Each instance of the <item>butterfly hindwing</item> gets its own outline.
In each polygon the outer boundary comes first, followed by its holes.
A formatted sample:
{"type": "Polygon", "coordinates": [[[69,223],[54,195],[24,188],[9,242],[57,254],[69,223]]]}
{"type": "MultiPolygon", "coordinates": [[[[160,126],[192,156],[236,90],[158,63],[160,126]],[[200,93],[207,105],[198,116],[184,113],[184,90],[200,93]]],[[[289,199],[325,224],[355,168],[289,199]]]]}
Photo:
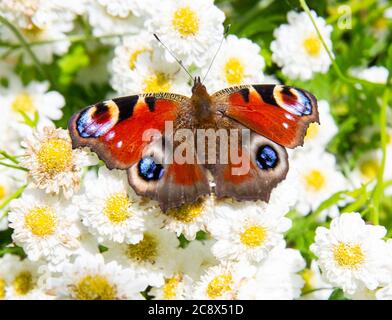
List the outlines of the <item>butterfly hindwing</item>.
{"type": "Polygon", "coordinates": [[[212,100],[216,107],[216,110],[222,113],[226,116],[237,121],[243,125],[263,136],[279,144],[289,148],[293,148],[303,144],[305,134],[309,124],[312,122],[318,122],[318,116],[317,103],[315,97],[307,91],[288,86],[278,85],[244,85],[230,88],[219,91],[212,96],[212,100]]]}

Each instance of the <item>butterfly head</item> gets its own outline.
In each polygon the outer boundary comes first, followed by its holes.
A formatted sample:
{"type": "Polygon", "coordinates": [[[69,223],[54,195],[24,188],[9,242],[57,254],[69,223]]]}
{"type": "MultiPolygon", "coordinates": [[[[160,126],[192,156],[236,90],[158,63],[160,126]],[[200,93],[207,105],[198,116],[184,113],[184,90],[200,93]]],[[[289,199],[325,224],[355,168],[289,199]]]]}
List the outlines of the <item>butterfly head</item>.
{"type": "Polygon", "coordinates": [[[194,84],[192,88],[192,95],[191,100],[194,106],[196,112],[196,116],[199,120],[204,121],[207,119],[212,117],[211,106],[211,98],[207,91],[205,86],[202,83],[200,77],[195,77],[194,80],[194,84]]]}

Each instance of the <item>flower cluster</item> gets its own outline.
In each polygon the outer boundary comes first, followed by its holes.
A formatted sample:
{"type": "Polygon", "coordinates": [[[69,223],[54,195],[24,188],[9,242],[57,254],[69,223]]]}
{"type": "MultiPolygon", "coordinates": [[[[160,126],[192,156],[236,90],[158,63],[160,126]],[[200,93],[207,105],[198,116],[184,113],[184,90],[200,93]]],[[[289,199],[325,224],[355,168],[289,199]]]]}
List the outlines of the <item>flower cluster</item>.
{"type": "MultiPolygon", "coordinates": [[[[392,242],[389,231],[379,223],[391,226],[392,164],[392,123],[385,122],[382,129],[372,123],[362,125],[360,113],[367,109],[348,108],[351,98],[337,99],[349,92],[365,103],[368,94],[377,108],[387,107],[388,93],[382,100],[371,90],[372,86],[384,87],[391,78],[386,67],[356,64],[347,69],[346,83],[332,88],[337,77],[330,68],[334,60],[334,27],[314,11],[304,12],[291,11],[282,13],[282,24],[276,24],[268,37],[260,38],[264,31],[249,23],[225,37],[224,30],[225,19],[235,22],[233,6],[219,6],[211,0],[90,0],[61,2],[56,0],[3,0],[0,4],[0,109],[0,235],[0,288],[0,299],[326,299],[340,296],[351,299],[392,299],[392,242]],[[110,170],[87,148],[74,149],[66,125],[71,114],[84,106],[109,97],[144,93],[167,92],[189,95],[192,82],[173,56],[177,57],[193,76],[206,76],[205,84],[210,92],[241,84],[288,83],[320,91],[318,106],[321,124],[312,123],[308,129],[303,147],[289,151],[290,170],[286,178],[273,191],[269,201],[240,202],[230,199],[217,199],[211,195],[163,213],[156,202],[137,195],[129,185],[125,171],[110,170]],[[170,51],[154,38],[155,33],[170,51]],[[359,145],[351,151],[349,143],[359,145]],[[354,129],[360,123],[362,132],[354,129]]],[[[380,37],[389,37],[389,33],[371,29],[380,37]]],[[[378,111],[376,119],[383,119],[383,112],[378,111]]]]}

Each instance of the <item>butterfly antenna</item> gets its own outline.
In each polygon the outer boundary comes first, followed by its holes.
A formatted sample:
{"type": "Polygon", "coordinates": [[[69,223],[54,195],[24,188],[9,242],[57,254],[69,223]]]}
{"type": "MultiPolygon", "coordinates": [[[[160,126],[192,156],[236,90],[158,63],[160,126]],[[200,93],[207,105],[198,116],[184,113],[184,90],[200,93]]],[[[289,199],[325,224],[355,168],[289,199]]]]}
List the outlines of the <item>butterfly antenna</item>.
{"type": "Polygon", "coordinates": [[[204,77],[203,78],[202,82],[204,83],[204,81],[206,78],[211,69],[214,62],[220,50],[224,40],[226,37],[229,31],[230,27],[230,25],[227,25],[225,29],[224,34],[216,51],[211,62],[207,71],[204,77]]]}
{"type": "Polygon", "coordinates": [[[157,35],[157,34],[153,33],[155,34],[153,34],[156,39],[169,53],[175,60],[183,69],[189,76],[193,82],[193,77],[187,69],[183,64],[182,61],[177,58],[174,54],[160,39],[157,35]]]}

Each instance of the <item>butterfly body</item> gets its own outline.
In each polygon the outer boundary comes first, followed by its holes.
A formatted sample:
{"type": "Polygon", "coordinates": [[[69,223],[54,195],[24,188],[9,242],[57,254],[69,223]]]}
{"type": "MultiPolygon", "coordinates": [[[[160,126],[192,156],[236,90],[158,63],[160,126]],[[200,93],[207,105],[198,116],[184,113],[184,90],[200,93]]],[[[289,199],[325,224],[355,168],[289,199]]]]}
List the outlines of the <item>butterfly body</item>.
{"type": "Polygon", "coordinates": [[[145,94],[118,98],[98,103],[88,107],[76,114],[70,119],[69,128],[74,148],[87,146],[97,153],[110,169],[114,168],[127,170],[129,183],[136,193],[158,201],[163,211],[195,201],[202,196],[214,192],[218,198],[230,197],[240,200],[260,200],[268,201],[272,189],[285,178],[288,170],[288,159],[285,147],[293,148],[302,144],[307,127],[311,122],[318,121],[317,100],[308,92],[288,86],[272,85],[245,85],[224,89],[210,96],[206,88],[196,77],[190,98],[184,96],[168,93],[145,94]],[[215,134],[216,142],[199,145],[199,133],[215,134]],[[243,173],[239,170],[243,163],[236,162],[235,158],[240,158],[249,165],[243,173]],[[146,139],[145,134],[147,129],[151,129],[160,134],[146,139]],[[171,138],[166,134],[170,123],[173,134],[171,138]],[[246,137],[243,133],[249,130],[249,143],[245,144],[246,137]],[[185,152],[190,145],[195,149],[194,153],[185,152]],[[232,156],[234,148],[237,153],[236,157],[232,156]],[[239,131],[238,137],[232,134],[239,131]],[[214,188],[210,183],[213,178],[214,188]]]}

